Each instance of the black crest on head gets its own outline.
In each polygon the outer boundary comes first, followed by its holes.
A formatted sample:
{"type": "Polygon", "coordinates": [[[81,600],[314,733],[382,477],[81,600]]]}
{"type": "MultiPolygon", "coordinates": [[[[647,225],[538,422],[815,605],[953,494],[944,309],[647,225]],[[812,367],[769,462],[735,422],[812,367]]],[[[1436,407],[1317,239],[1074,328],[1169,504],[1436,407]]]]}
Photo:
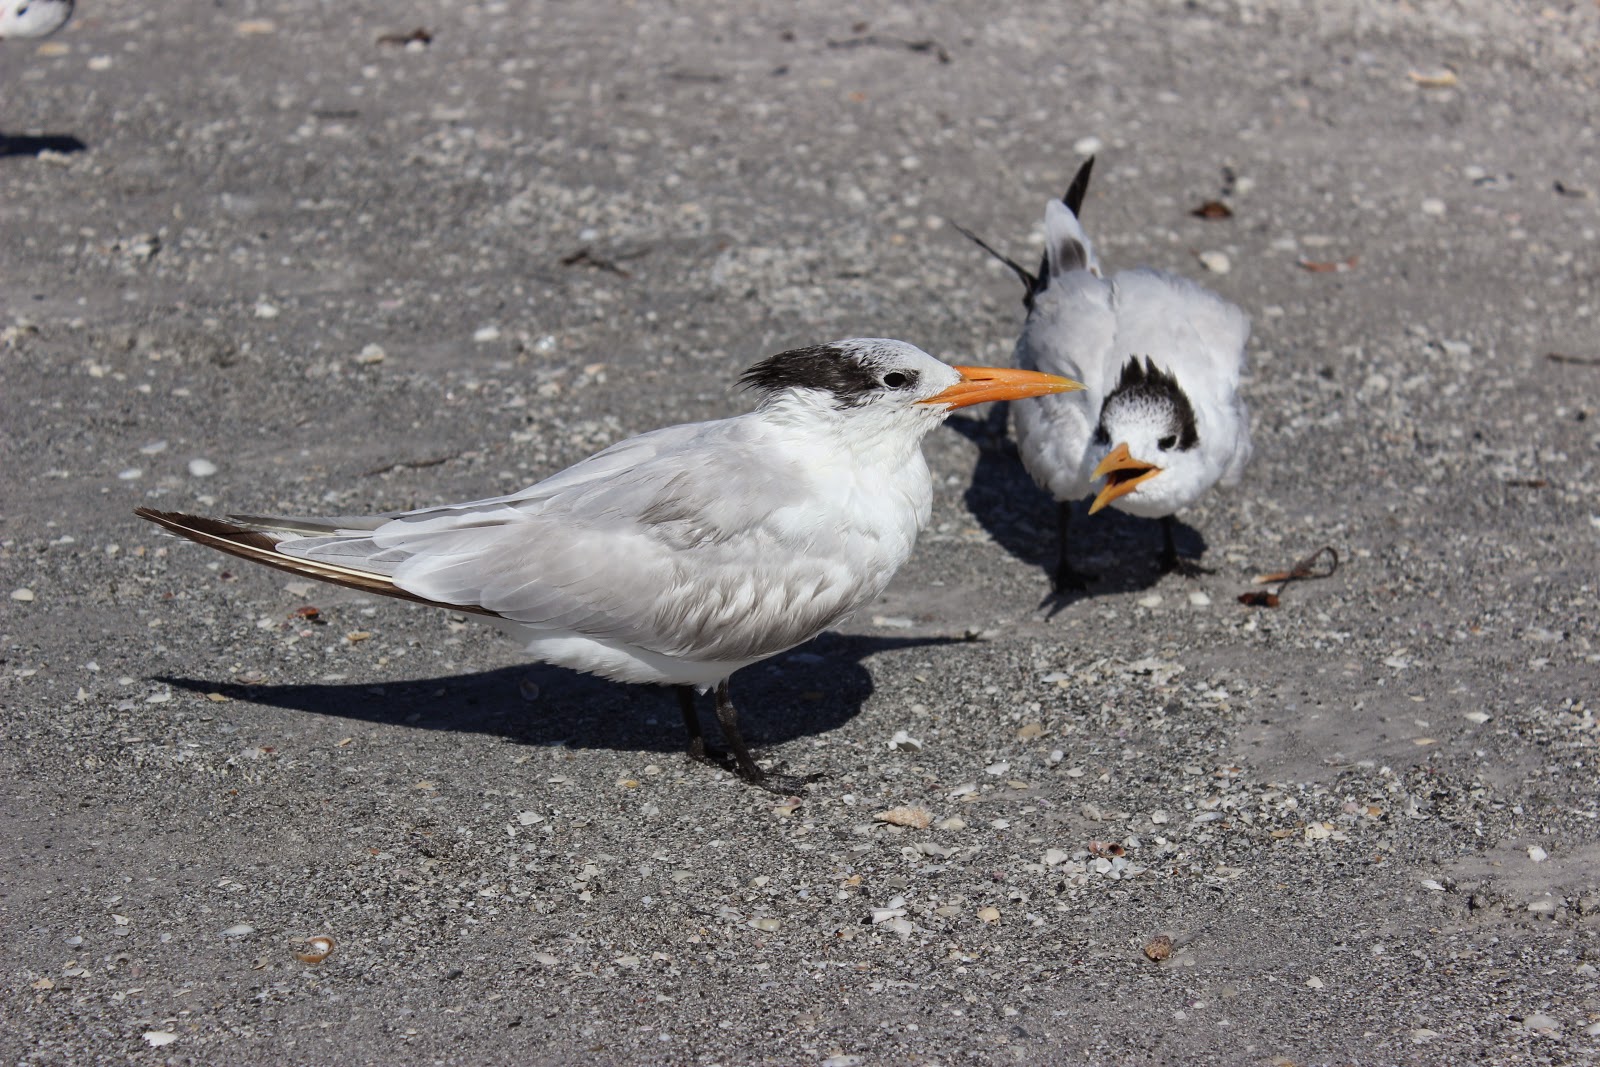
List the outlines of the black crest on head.
{"type": "Polygon", "coordinates": [[[812,389],[831,393],[842,405],[855,406],[864,403],[871,395],[883,389],[884,385],[878,368],[863,360],[857,352],[829,344],[796,349],[774,355],[752,366],[741,376],[740,385],[769,394],[788,389],[812,389]]]}
{"type": "Polygon", "coordinates": [[[1170,435],[1176,438],[1175,449],[1183,451],[1193,448],[1199,441],[1193,405],[1173,374],[1161,369],[1147,356],[1141,365],[1139,357],[1133,356],[1123,368],[1117,385],[1107,396],[1102,406],[1101,417],[1095,437],[1103,443],[1110,439],[1105,424],[1105,412],[1112,407],[1124,405],[1142,405],[1167,408],[1171,412],[1170,435]]]}

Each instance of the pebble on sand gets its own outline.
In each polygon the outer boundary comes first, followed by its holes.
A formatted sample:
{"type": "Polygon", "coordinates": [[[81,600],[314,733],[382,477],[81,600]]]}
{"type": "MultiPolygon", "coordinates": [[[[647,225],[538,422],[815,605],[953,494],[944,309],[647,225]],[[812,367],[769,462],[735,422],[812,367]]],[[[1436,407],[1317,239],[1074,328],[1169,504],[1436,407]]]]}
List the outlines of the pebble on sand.
{"type": "Polygon", "coordinates": [[[923,747],[923,742],[912,736],[905,730],[897,730],[888,742],[888,747],[892,750],[920,751],[923,747]]]}

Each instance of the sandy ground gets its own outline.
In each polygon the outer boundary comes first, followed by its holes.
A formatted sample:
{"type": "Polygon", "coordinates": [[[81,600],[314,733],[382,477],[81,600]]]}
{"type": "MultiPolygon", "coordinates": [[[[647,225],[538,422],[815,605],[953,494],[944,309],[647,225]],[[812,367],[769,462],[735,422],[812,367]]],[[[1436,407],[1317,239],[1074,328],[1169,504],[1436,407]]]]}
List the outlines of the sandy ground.
{"type": "Polygon", "coordinates": [[[1600,1058],[1600,791],[1596,779],[1600,150],[1600,9],[1591,3],[902,4],[841,14],[820,1],[757,5],[86,0],[57,39],[0,45],[1,593],[0,1054],[8,1064],[1011,1064],[1561,1064],[1600,1058]],[[525,664],[495,633],[440,612],[297,583],[160,537],[132,508],[344,513],[458,500],[516,489],[632,432],[742,410],[737,372],[781,348],[866,333],[902,337],[954,361],[1006,361],[1021,317],[1016,281],[950,229],[954,218],[1025,260],[1036,254],[1043,207],[1089,150],[1100,160],[1084,216],[1107,266],[1157,265],[1198,278],[1249,310],[1257,454],[1244,485],[1186,514],[1185,539],[1216,571],[1194,582],[1156,574],[1157,528],[1113,514],[1082,523],[1095,588],[1051,617],[1039,608],[1054,550],[1052,512],[992,420],[961,421],[928,441],[938,489],[933,522],[885,599],[835,632],[735,679],[753,742],[790,768],[827,774],[795,805],[686,760],[673,697],[525,664]],[[1251,579],[1329,545],[1341,555],[1337,575],[1288,587],[1275,610],[1240,605],[1251,579]],[[928,811],[927,830],[874,818],[899,805],[928,811]],[[337,942],[322,963],[297,960],[315,934],[337,942]],[[1190,209],[1221,197],[1234,216],[1207,222],[1190,209]],[[422,26],[432,43],[379,43],[422,26]]]}

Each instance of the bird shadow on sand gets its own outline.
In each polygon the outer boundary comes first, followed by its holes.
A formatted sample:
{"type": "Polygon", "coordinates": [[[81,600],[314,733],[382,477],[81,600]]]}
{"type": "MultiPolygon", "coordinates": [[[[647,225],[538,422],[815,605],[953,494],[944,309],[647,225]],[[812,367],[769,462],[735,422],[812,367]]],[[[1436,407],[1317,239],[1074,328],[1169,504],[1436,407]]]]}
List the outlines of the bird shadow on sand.
{"type": "Polygon", "coordinates": [[[62,134],[26,135],[8,135],[0,132],[0,158],[25,156],[36,158],[47,151],[63,154],[72,154],[88,150],[88,145],[75,136],[62,134]]]}
{"type": "MultiPolygon", "coordinates": [[[[1030,477],[1008,432],[1008,413],[1005,405],[997,405],[984,417],[951,417],[945,424],[978,446],[979,458],[964,499],[970,512],[995,541],[1015,557],[1040,569],[1041,607],[1050,604],[1056,611],[1066,603],[1105,593],[1138,591],[1154,586],[1164,577],[1158,559],[1163,544],[1160,522],[1140,518],[1109,508],[1089,517],[1085,502],[1074,503],[1071,524],[1072,556],[1078,568],[1096,576],[1087,590],[1055,598],[1049,590],[1057,559],[1057,504],[1030,477]]],[[[1180,557],[1200,560],[1207,546],[1200,532],[1179,520],[1174,534],[1180,557]]]]}
{"type": "MultiPolygon", "coordinates": [[[[682,752],[687,740],[676,696],[671,687],[620,684],[549,665],[534,663],[469,674],[391,682],[255,685],[162,675],[154,680],[188,691],[219,694],[239,701],[371,723],[493,735],[532,746],[563,745],[570,748],[682,752]]],[[[853,718],[875,689],[871,675],[861,661],[879,652],[968,642],[964,638],[944,636],[873,637],[828,632],[806,644],[738,672],[733,679],[732,693],[746,740],[757,749],[831,731],[853,718]]],[[[713,737],[717,722],[709,697],[702,697],[700,718],[713,737]]]]}

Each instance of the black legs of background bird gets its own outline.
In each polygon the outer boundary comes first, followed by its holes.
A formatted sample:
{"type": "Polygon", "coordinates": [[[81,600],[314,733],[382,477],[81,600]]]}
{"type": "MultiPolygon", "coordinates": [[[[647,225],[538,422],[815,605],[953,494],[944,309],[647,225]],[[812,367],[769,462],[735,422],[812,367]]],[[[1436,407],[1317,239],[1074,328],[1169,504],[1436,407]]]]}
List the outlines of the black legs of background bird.
{"type": "Polygon", "coordinates": [[[688,754],[692,759],[732,770],[747,782],[779,794],[788,794],[821,775],[795,776],[764,772],[754,760],[739,730],[737,709],[732,702],[728,682],[724,680],[716,686],[715,694],[717,718],[730,753],[719,752],[706,746],[700,724],[696,704],[696,694],[693,686],[675,686],[689,739],[688,754]]]}
{"type": "Polygon", "coordinates": [[[1163,548],[1160,558],[1160,565],[1163,572],[1170,572],[1180,567],[1181,561],[1176,548],[1174,522],[1172,516],[1166,516],[1161,519],[1163,538],[1163,548]]]}
{"type": "Polygon", "coordinates": [[[1072,506],[1071,502],[1061,501],[1058,505],[1058,560],[1053,579],[1053,592],[1058,596],[1073,592],[1085,591],[1090,581],[1094,580],[1095,575],[1076,570],[1070,561],[1069,534],[1072,506]]]}
{"type": "Polygon", "coordinates": [[[1176,571],[1186,578],[1192,579],[1215,572],[1202,566],[1198,562],[1181,558],[1178,554],[1175,540],[1176,520],[1171,516],[1165,516],[1161,519],[1163,534],[1163,549],[1159,559],[1161,569],[1163,573],[1176,571]]]}
{"type": "MultiPolygon", "coordinates": [[[[1085,591],[1095,575],[1077,569],[1072,565],[1069,536],[1072,510],[1072,503],[1058,501],[1058,557],[1053,577],[1053,594],[1050,600],[1057,600],[1070,594],[1085,591]]],[[[1160,518],[1164,545],[1158,558],[1161,573],[1178,572],[1188,579],[1215,572],[1191,560],[1180,557],[1176,543],[1176,519],[1170,515],[1160,518]]]]}

